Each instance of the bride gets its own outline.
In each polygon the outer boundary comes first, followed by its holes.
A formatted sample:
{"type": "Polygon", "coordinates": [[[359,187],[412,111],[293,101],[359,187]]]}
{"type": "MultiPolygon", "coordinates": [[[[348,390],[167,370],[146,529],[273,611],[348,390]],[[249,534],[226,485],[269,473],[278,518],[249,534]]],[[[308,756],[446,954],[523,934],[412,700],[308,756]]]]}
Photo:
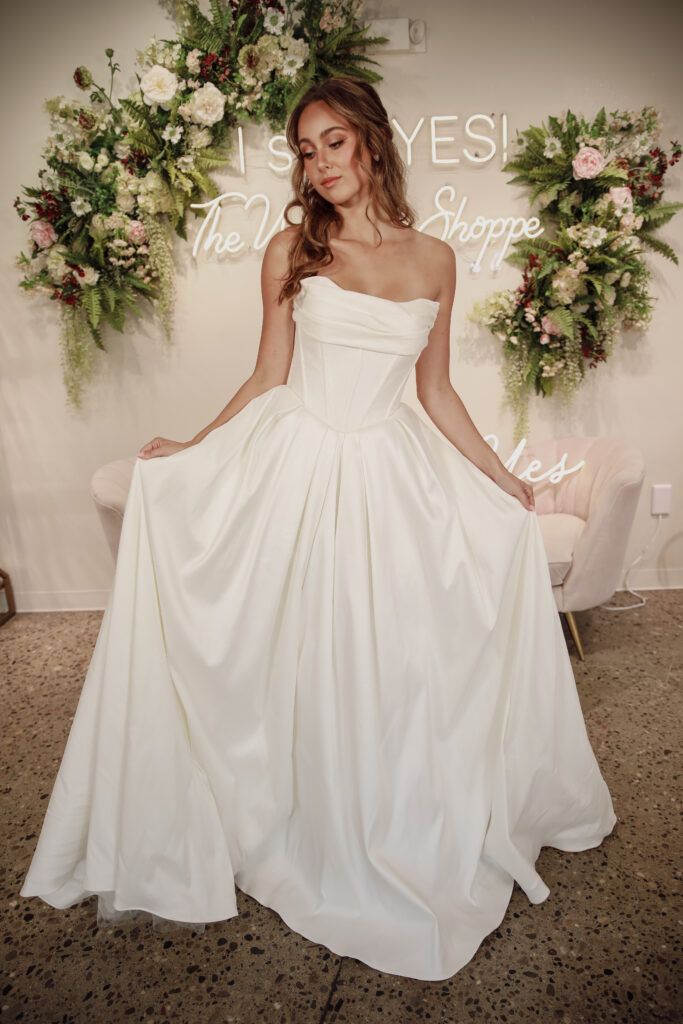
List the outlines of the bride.
{"type": "Polygon", "coordinates": [[[303,221],[276,234],[265,250],[262,268],[263,323],[255,370],[214,421],[185,443],[156,437],[142,447],[138,455],[144,459],[165,456],[200,442],[208,433],[240,411],[251,398],[287,380],[295,341],[290,301],[302,277],[312,274],[328,277],[343,288],[401,301],[424,295],[439,302],[439,311],[427,345],[415,365],[418,400],[437,427],[466,457],[527,508],[533,508],[533,487],[509,472],[475,426],[449,379],[451,314],[456,284],[455,254],[449,244],[412,228],[415,217],[405,197],[405,173],[393,140],[387,114],[375,90],[353,80],[336,78],[308,94],[290,120],[286,137],[297,158],[293,178],[294,199],[287,206],[284,218],[292,207],[301,207],[303,221]]]}
{"type": "Polygon", "coordinates": [[[456,265],[450,246],[415,230],[401,162],[383,103],[371,85],[337,76],[308,91],[288,118],[287,138],[295,159],[287,225],[267,246],[262,266],[263,324],[255,370],[215,419],[187,443],[156,437],[142,447],[133,472],[112,589],[31,866],[20,893],[64,908],[93,893],[108,917],[137,913],[180,923],[221,921],[236,915],[235,886],[276,911],[289,927],[338,954],[353,956],[382,971],[425,980],[447,979],[471,959],[484,937],[501,923],[516,881],[534,904],[550,895],[534,864],[543,845],[576,852],[599,845],[617,819],[589,742],[554,599],[531,487],[508,472],[475,427],[449,380],[449,338],[456,265]],[[400,398],[413,367],[420,401],[436,431],[400,398]]]}

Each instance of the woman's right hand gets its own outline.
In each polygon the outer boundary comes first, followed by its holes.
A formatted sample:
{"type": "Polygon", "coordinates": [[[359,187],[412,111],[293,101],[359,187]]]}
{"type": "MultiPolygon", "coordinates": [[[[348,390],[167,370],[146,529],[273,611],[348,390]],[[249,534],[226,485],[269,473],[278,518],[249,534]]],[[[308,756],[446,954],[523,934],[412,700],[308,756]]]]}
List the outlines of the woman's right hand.
{"type": "Polygon", "coordinates": [[[138,453],[138,457],[147,459],[159,457],[168,456],[191,446],[193,442],[178,442],[157,436],[141,448],[138,453]]]}

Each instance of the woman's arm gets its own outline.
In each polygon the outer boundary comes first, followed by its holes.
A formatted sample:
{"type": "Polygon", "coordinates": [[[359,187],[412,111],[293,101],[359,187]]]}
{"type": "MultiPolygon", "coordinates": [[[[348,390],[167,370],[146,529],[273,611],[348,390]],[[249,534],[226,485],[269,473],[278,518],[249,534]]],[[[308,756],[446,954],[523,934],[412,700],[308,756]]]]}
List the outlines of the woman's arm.
{"type": "Polygon", "coordinates": [[[416,363],[416,387],[418,399],[430,418],[445,437],[465,456],[504,490],[516,497],[528,510],[534,507],[533,488],[509,472],[491,447],[477,430],[463,403],[450,382],[450,322],[456,283],[455,253],[447,243],[441,241],[434,270],[442,284],[439,295],[440,309],[429,337],[429,342],[416,363]]]}
{"type": "Polygon", "coordinates": [[[245,407],[247,403],[260,394],[287,381],[292,356],[294,340],[294,324],[291,313],[291,300],[278,304],[278,296],[282,281],[287,271],[289,247],[296,228],[288,228],[273,236],[265,251],[261,271],[263,318],[260,342],[254,370],[215,419],[200,431],[189,442],[176,442],[157,436],[141,448],[138,454],[143,458],[166,456],[200,443],[210,432],[225,423],[245,407]]]}

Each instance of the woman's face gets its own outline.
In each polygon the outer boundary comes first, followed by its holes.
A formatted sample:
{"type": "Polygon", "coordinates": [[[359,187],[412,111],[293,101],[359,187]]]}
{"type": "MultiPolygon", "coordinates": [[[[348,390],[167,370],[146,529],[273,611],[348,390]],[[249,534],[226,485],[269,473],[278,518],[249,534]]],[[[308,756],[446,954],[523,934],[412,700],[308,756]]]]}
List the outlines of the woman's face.
{"type": "MultiPolygon", "coordinates": [[[[334,205],[342,205],[353,199],[361,198],[369,194],[369,177],[354,154],[357,146],[357,133],[345,117],[337,113],[322,99],[307,105],[299,117],[298,128],[298,142],[306,175],[317,192],[334,205]]],[[[362,160],[370,165],[371,156],[366,145],[362,152],[362,160]]]]}

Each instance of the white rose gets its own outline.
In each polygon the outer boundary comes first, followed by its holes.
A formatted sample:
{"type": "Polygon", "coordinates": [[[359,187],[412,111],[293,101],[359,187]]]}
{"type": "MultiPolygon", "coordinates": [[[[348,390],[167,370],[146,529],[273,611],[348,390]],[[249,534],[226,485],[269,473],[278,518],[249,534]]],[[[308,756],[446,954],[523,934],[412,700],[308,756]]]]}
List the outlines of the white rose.
{"type": "Polygon", "coordinates": [[[208,126],[218,123],[224,117],[225,97],[212,83],[207,83],[193,94],[188,105],[190,109],[191,118],[194,122],[208,126]]]}
{"type": "Polygon", "coordinates": [[[90,153],[86,151],[82,151],[78,153],[78,163],[81,168],[87,171],[93,170],[94,165],[94,160],[90,153]]]}
{"type": "Polygon", "coordinates": [[[81,280],[83,284],[90,286],[95,285],[99,278],[99,272],[90,266],[84,267],[84,274],[81,280]]]}
{"type": "Polygon", "coordinates": [[[107,166],[109,162],[109,158],[105,150],[101,150],[98,155],[97,162],[97,169],[100,170],[107,166]]]}
{"type": "Polygon", "coordinates": [[[156,63],[141,79],[140,84],[144,100],[148,105],[159,104],[163,109],[168,109],[177,89],[177,78],[171,71],[156,63]]]}

